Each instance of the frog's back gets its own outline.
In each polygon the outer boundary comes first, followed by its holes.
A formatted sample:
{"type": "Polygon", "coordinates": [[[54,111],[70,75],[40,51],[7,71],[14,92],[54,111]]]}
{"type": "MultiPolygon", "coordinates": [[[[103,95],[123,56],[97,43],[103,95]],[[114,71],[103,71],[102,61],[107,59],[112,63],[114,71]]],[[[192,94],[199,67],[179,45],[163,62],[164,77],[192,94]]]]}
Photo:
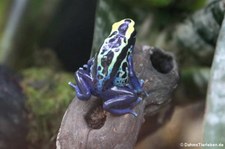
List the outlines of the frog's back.
{"type": "Polygon", "coordinates": [[[95,69],[92,71],[94,78],[94,85],[96,88],[98,92],[104,91],[112,86],[125,86],[129,82],[128,71],[128,55],[131,54],[133,45],[134,45],[135,39],[135,35],[134,24],[133,20],[129,19],[125,19],[121,21],[114,24],[113,25],[112,30],[108,38],[106,38],[103,44],[95,58],[95,61],[93,69],[95,69]]]}

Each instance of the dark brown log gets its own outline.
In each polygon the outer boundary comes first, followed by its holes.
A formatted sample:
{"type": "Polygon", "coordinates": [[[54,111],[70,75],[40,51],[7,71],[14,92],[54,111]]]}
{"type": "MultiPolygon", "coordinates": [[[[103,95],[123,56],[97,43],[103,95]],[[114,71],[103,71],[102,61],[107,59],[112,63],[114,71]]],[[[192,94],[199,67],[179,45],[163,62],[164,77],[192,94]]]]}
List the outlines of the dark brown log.
{"type": "MultiPolygon", "coordinates": [[[[176,64],[173,56],[172,55],[153,47],[145,46],[141,47],[136,47],[134,54],[134,64],[136,73],[139,79],[143,79],[145,81],[144,85],[144,89],[146,93],[142,95],[144,100],[133,109],[138,113],[137,118],[130,114],[120,116],[116,116],[104,111],[102,108],[102,104],[101,100],[94,97],[87,101],[81,101],[76,98],[72,101],[65,114],[61,124],[57,139],[57,149],[72,149],[76,148],[83,149],[132,149],[136,143],[140,129],[145,120],[146,119],[151,121],[151,117],[160,111],[160,109],[169,103],[171,94],[178,82],[178,73],[176,64]]],[[[155,130],[162,125],[154,125],[155,130]]],[[[154,122],[154,124],[158,124],[158,122],[154,122]]],[[[152,130],[148,133],[154,132],[152,130]]],[[[156,121],[155,116],[154,119],[156,121]]]]}

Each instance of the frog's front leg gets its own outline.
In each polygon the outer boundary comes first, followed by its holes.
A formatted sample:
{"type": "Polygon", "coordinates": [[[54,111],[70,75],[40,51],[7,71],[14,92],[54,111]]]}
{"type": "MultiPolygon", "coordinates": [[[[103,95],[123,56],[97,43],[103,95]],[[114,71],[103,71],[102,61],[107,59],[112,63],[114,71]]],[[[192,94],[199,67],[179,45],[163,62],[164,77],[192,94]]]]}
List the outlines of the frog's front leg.
{"type": "Polygon", "coordinates": [[[72,84],[74,83],[69,82],[69,85],[75,89],[77,97],[81,100],[88,100],[90,98],[91,94],[92,79],[91,78],[89,72],[83,69],[84,68],[78,68],[80,69],[76,71],[75,75],[76,85],[72,84]]]}
{"type": "Polygon", "coordinates": [[[128,58],[128,70],[131,84],[134,89],[137,93],[141,93],[143,90],[142,88],[144,81],[142,80],[139,81],[139,80],[136,75],[134,69],[133,64],[133,60],[132,55],[129,55],[128,58]]]}
{"type": "Polygon", "coordinates": [[[92,58],[88,60],[87,64],[85,64],[84,63],[83,68],[90,73],[91,66],[94,64],[94,58],[96,57],[92,57],[92,58]]]}
{"type": "Polygon", "coordinates": [[[109,112],[118,115],[120,115],[129,113],[135,115],[133,116],[137,116],[137,113],[132,110],[133,107],[139,103],[142,99],[138,97],[136,93],[131,89],[126,87],[119,87],[115,86],[111,88],[102,93],[101,97],[102,97],[104,101],[103,106],[104,109],[109,112]]]}

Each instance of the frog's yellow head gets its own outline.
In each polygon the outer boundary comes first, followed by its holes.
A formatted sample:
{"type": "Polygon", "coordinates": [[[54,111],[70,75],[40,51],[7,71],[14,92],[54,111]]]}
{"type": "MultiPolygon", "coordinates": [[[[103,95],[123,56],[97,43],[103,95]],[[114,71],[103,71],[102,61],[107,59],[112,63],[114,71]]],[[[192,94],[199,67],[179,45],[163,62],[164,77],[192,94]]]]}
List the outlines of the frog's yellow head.
{"type": "Polygon", "coordinates": [[[136,35],[135,27],[134,29],[135,22],[131,19],[127,18],[122,20],[118,22],[117,22],[112,25],[112,29],[110,34],[111,34],[117,31],[118,33],[123,35],[128,39],[133,38],[131,37],[136,35]]]}

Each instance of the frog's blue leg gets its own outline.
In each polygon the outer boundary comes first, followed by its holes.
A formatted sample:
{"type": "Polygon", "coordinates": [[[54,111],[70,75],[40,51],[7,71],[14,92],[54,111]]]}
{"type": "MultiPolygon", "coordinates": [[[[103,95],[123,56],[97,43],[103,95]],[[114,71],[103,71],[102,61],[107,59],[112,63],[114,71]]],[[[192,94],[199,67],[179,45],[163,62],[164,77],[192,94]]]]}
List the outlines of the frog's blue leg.
{"type": "Polygon", "coordinates": [[[143,91],[142,86],[144,82],[142,79],[140,82],[136,75],[134,69],[133,64],[133,60],[132,55],[129,55],[128,58],[128,69],[130,80],[132,86],[135,90],[137,93],[141,93],[143,91]]]}
{"type": "Polygon", "coordinates": [[[115,86],[111,88],[102,93],[101,97],[102,97],[104,101],[103,106],[103,108],[111,113],[118,115],[126,114],[129,113],[135,115],[133,116],[137,116],[137,113],[132,110],[133,107],[138,104],[141,100],[133,90],[129,88],[125,87],[117,87],[115,86]]]}
{"type": "Polygon", "coordinates": [[[80,69],[76,71],[75,76],[76,83],[77,85],[72,84],[74,83],[69,82],[69,85],[74,88],[76,92],[76,96],[81,100],[88,100],[90,98],[91,94],[91,89],[92,83],[91,78],[88,72],[82,68],[78,68],[80,69]]]}

